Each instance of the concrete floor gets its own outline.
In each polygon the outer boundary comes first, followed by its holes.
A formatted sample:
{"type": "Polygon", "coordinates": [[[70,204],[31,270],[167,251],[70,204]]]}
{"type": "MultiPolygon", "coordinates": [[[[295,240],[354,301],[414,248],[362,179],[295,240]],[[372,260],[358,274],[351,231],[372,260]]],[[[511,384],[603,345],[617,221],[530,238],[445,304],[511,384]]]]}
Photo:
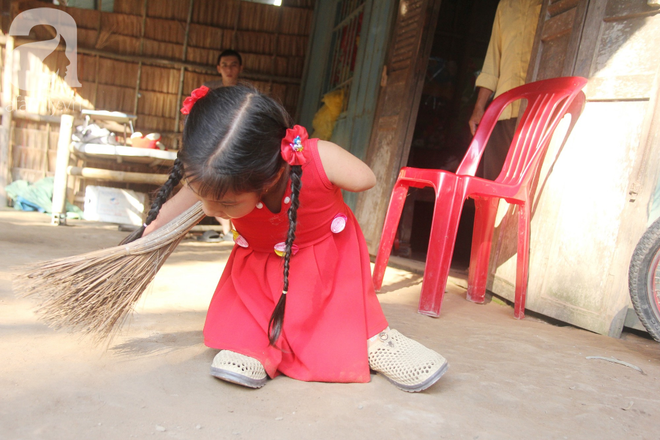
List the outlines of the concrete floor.
{"type": "Polygon", "coordinates": [[[450,370],[435,386],[420,394],[404,393],[376,374],[369,384],[305,383],[280,376],[259,390],[249,390],[214,379],[207,373],[215,351],[204,347],[201,334],[207,304],[232,245],[184,241],[163,268],[128,324],[107,349],[71,333],[51,330],[36,319],[31,300],[14,297],[10,279],[22,264],[80,253],[114,245],[125,235],[111,225],[78,221],[67,227],[50,227],[48,216],[0,209],[0,439],[111,439],[146,438],[203,439],[460,439],[659,439],[660,431],[660,344],[634,334],[625,334],[623,339],[612,339],[568,326],[558,327],[530,317],[516,322],[511,307],[497,304],[476,305],[464,300],[464,289],[450,283],[439,320],[415,313],[422,278],[409,272],[389,268],[383,294],[378,295],[392,327],[442,353],[449,360],[450,370]],[[614,357],[643,369],[643,374],[629,367],[588,356],[614,357]]]}

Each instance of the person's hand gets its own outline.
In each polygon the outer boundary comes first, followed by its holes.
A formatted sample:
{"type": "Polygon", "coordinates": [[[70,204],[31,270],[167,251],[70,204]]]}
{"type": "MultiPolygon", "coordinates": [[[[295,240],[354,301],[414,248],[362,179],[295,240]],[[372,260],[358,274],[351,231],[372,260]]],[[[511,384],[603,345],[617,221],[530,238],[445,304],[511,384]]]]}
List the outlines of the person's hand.
{"type": "Polygon", "coordinates": [[[485,112],[486,107],[490,98],[493,93],[493,91],[487,88],[482,87],[478,87],[478,92],[476,101],[474,109],[468,123],[473,136],[475,134],[477,127],[481,121],[485,112]]]}
{"type": "Polygon", "coordinates": [[[480,105],[476,105],[471,116],[468,123],[473,137],[477,128],[485,112],[485,108],[478,106],[480,105]]]}

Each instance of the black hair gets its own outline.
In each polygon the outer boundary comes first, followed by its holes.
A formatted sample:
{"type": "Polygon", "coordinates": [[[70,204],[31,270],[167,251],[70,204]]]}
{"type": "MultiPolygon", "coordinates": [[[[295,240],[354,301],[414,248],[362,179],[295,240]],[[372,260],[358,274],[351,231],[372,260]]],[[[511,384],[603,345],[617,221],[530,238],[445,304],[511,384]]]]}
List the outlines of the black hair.
{"type": "Polygon", "coordinates": [[[243,66],[242,65],[242,58],[239,52],[236,51],[231,49],[227,49],[220,53],[220,54],[217,59],[216,66],[220,64],[222,58],[228,56],[233,56],[237,58],[239,62],[239,65],[243,66]]]}
{"type": "MultiPolygon", "coordinates": [[[[284,259],[283,292],[269,322],[268,335],[270,344],[274,346],[281,333],[287,292],[289,287],[289,271],[297,220],[302,172],[302,166],[290,166],[282,159],[280,146],[288,128],[292,127],[293,121],[284,108],[274,100],[251,87],[239,85],[212,90],[194,104],[185,122],[183,134],[183,147],[179,152],[167,182],[158,191],[144,225],[150,224],[156,218],[161,207],[184,176],[189,184],[194,184],[197,193],[200,197],[220,200],[228,192],[238,193],[253,192],[263,196],[265,188],[274,184],[282,169],[288,171],[291,182],[291,203],[288,210],[289,228],[286,239],[286,247],[284,259]]],[[[141,237],[144,227],[125,239],[126,243],[141,237]]]]}

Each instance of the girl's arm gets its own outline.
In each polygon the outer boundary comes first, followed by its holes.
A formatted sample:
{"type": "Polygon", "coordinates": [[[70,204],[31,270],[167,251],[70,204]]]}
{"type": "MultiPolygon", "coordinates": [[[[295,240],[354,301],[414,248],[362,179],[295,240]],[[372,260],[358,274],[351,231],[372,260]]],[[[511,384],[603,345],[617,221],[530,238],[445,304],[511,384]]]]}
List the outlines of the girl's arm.
{"type": "Polygon", "coordinates": [[[356,157],[336,144],[327,141],[319,140],[318,145],[319,154],[323,167],[328,178],[332,183],[345,190],[353,192],[359,192],[367,190],[376,185],[376,178],[373,172],[366,164],[356,157]]]}
{"type": "Polygon", "coordinates": [[[178,193],[171,198],[162,206],[156,219],[152,223],[148,225],[143,234],[145,236],[169,222],[185,211],[196,203],[198,199],[194,192],[185,184],[179,191],[178,193]]]}

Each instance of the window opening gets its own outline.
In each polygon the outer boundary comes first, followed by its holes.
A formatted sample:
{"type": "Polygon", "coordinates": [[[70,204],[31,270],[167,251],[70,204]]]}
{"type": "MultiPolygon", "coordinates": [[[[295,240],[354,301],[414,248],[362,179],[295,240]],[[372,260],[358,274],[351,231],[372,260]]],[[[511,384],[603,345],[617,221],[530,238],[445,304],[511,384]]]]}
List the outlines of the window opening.
{"type": "Polygon", "coordinates": [[[355,63],[357,55],[363,17],[365,0],[339,0],[337,4],[334,25],[332,32],[331,47],[327,73],[323,88],[323,95],[338,90],[343,90],[343,96],[342,113],[346,110],[348,103],[348,98],[355,68],[355,63]]]}

